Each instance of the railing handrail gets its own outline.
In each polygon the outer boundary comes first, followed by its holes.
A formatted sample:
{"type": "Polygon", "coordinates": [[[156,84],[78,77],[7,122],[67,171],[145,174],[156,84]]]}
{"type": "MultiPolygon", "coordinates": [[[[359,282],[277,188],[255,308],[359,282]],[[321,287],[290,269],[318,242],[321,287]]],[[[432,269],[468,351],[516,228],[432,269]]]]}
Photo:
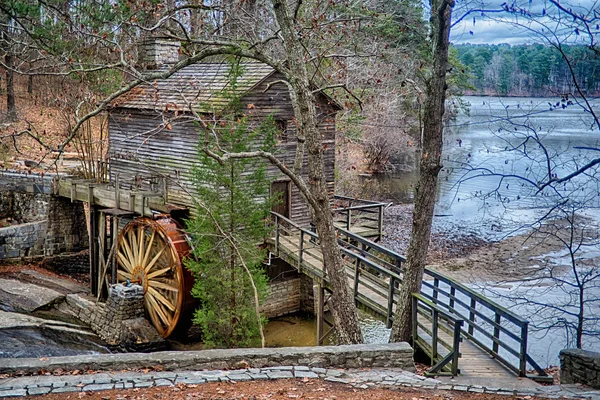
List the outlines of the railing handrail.
{"type": "Polygon", "coordinates": [[[358,242],[376,250],[381,253],[382,253],[399,260],[403,263],[407,260],[403,256],[374,242],[340,227],[335,227],[335,229],[341,232],[341,233],[358,242]]]}
{"type": "Polygon", "coordinates": [[[419,293],[412,293],[412,296],[416,298],[421,302],[425,303],[429,307],[436,310],[446,318],[450,320],[454,323],[464,323],[464,318],[460,318],[450,313],[445,309],[441,307],[437,304],[431,301],[419,293]]]}
{"type": "Polygon", "coordinates": [[[438,279],[452,287],[455,287],[465,294],[469,294],[469,297],[475,298],[478,302],[484,305],[493,311],[500,311],[501,315],[517,325],[521,326],[528,323],[528,321],[520,317],[506,308],[501,306],[462,284],[440,273],[425,267],[425,274],[438,279]]]}
{"type": "Polygon", "coordinates": [[[386,206],[390,203],[379,202],[371,200],[362,199],[339,195],[334,195],[334,199],[343,200],[354,201],[364,203],[367,205],[378,206],[386,206]]]}
{"type": "Polygon", "coordinates": [[[308,229],[302,227],[298,224],[280,214],[273,211],[269,212],[275,216],[289,224],[293,227],[301,231],[302,231],[312,237],[318,239],[318,235],[314,232],[308,229]]]}

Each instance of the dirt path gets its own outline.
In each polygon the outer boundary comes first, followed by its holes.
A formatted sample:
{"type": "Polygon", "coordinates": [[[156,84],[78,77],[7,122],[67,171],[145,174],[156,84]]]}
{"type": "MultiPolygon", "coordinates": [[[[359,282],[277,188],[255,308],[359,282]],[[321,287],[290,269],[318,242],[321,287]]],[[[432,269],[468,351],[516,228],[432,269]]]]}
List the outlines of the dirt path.
{"type": "Polygon", "coordinates": [[[78,399],[84,398],[91,400],[114,400],[163,399],[167,400],[180,399],[219,400],[232,400],[236,399],[253,400],[269,399],[274,400],[304,399],[327,400],[447,400],[455,398],[465,400],[509,400],[515,398],[506,396],[460,392],[449,392],[433,390],[421,390],[400,388],[393,390],[373,388],[365,389],[358,389],[342,384],[330,383],[319,380],[281,380],[277,381],[258,381],[234,383],[209,383],[198,385],[180,385],[176,387],[160,387],[145,389],[114,390],[98,392],[63,393],[39,396],[35,398],[53,400],[78,399]]]}

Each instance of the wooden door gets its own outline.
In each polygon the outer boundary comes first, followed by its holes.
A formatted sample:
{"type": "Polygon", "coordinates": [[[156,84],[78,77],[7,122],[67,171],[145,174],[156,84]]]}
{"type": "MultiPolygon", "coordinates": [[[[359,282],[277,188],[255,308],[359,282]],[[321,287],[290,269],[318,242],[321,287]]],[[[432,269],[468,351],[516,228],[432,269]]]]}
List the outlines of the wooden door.
{"type": "Polygon", "coordinates": [[[271,186],[271,197],[277,199],[272,206],[272,211],[277,213],[287,218],[290,218],[291,204],[291,190],[290,181],[274,181],[271,186]]]}

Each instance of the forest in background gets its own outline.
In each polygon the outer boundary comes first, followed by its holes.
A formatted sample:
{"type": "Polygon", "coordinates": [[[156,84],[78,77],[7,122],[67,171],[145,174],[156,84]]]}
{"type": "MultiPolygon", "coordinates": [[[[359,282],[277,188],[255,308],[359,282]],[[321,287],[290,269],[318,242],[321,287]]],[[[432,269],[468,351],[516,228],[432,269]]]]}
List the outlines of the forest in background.
{"type": "Polygon", "coordinates": [[[481,45],[463,44],[454,46],[460,60],[467,70],[470,76],[468,80],[470,87],[464,92],[468,94],[512,96],[543,96],[560,95],[575,92],[574,81],[578,84],[583,92],[590,96],[600,96],[600,58],[598,52],[584,45],[570,46],[564,44],[558,47],[544,46],[540,44],[511,46],[507,44],[493,45],[481,45]]]}

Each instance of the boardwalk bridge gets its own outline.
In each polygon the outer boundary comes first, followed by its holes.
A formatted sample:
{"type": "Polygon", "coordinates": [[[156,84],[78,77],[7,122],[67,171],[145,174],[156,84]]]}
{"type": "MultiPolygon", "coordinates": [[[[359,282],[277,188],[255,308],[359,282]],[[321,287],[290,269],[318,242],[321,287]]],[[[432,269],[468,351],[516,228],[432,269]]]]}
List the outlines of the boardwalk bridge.
{"type": "MultiPolygon", "coordinates": [[[[413,346],[424,352],[431,360],[430,375],[456,375],[485,378],[529,377],[536,380],[549,381],[553,379],[527,354],[528,321],[494,302],[470,288],[436,271],[426,268],[421,293],[413,293],[413,346]],[[529,375],[528,364],[535,373],[529,375]]],[[[389,329],[392,323],[403,274],[404,257],[373,241],[381,239],[382,231],[381,227],[384,204],[350,199],[336,196],[336,202],[347,203],[334,210],[336,228],[348,278],[357,306],[385,321],[389,329]]],[[[275,224],[274,236],[268,241],[269,250],[301,272],[311,277],[318,285],[317,336],[320,345],[331,333],[334,325],[325,318],[327,294],[331,289],[318,241],[318,236],[313,229],[306,229],[277,213],[273,213],[275,224]]]]}
{"type": "MultiPolygon", "coordinates": [[[[424,352],[431,360],[429,374],[487,378],[504,378],[527,377],[539,380],[552,380],[527,352],[528,334],[528,321],[457,281],[431,269],[425,269],[421,293],[413,293],[413,346],[424,352]]],[[[358,306],[381,319],[391,326],[403,277],[403,266],[406,260],[403,256],[377,243],[383,236],[383,211],[386,204],[335,196],[334,219],[349,282],[358,306]]],[[[134,190],[120,185],[118,178],[113,184],[99,184],[87,180],[55,179],[53,186],[54,194],[76,201],[87,202],[90,210],[88,223],[91,228],[90,243],[90,273],[92,292],[97,293],[102,286],[101,262],[117,235],[121,215],[137,215],[153,217],[155,210],[173,213],[174,206],[169,203],[166,185],[159,182],[154,190],[134,190]],[[113,224],[103,224],[106,215],[113,216],[113,224]]],[[[317,336],[319,344],[331,334],[333,325],[328,322],[324,312],[331,289],[320,248],[318,234],[312,229],[308,229],[277,213],[273,213],[275,234],[267,241],[271,253],[285,261],[300,272],[309,276],[318,284],[317,336]]],[[[113,261],[113,280],[116,272],[113,261]]]]}

